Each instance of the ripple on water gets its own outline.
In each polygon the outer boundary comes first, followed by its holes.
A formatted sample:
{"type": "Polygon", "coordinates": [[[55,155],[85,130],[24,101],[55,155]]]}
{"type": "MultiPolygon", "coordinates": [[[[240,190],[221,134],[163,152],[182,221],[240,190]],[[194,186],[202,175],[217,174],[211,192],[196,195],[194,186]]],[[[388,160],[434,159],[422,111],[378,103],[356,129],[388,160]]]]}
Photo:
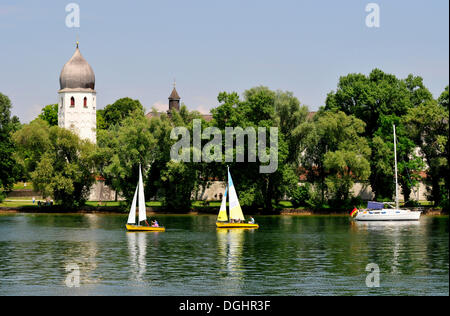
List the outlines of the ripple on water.
{"type": "Polygon", "coordinates": [[[124,231],[125,216],[91,215],[8,215],[0,217],[0,295],[26,294],[31,295],[90,295],[94,294],[115,295],[424,295],[449,295],[449,251],[448,218],[424,217],[420,223],[375,225],[353,223],[342,217],[256,217],[261,226],[259,231],[216,230],[214,216],[161,216],[160,220],[167,228],[167,232],[160,234],[131,234],[124,231]],[[75,263],[80,267],[81,288],[71,290],[65,286],[66,266],[75,263]],[[366,288],[365,281],[368,273],[365,269],[370,262],[380,266],[381,287],[377,289],[366,288]]]}

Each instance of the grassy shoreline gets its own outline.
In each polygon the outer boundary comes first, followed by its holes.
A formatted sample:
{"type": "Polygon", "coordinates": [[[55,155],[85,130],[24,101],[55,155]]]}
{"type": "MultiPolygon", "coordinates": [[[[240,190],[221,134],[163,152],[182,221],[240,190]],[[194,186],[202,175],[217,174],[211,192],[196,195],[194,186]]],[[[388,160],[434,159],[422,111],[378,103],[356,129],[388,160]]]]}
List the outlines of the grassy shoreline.
{"type": "MultiPolygon", "coordinates": [[[[128,206],[119,202],[104,202],[99,205],[99,202],[87,202],[86,205],[77,209],[64,209],[60,206],[56,205],[52,206],[39,206],[29,201],[6,201],[0,204],[0,214],[9,213],[49,214],[128,214],[128,206]]],[[[329,215],[342,216],[348,216],[350,210],[344,209],[336,209],[326,208],[320,209],[294,208],[285,202],[269,213],[258,210],[244,210],[247,215],[266,215],[279,216],[288,215],[311,216],[329,215]]],[[[184,211],[170,211],[163,209],[161,202],[147,202],[147,213],[151,215],[175,215],[198,214],[212,215],[217,214],[221,202],[212,202],[207,204],[200,202],[193,202],[191,209],[184,211]]],[[[430,207],[422,207],[424,215],[440,216],[443,215],[448,216],[448,213],[441,211],[443,210],[430,207]]]]}

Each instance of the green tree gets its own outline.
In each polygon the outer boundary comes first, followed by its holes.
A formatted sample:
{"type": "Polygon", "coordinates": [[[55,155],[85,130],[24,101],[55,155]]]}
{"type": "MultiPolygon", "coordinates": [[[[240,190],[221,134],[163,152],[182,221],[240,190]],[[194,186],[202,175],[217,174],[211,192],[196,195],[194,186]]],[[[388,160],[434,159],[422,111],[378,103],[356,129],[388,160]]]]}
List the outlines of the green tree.
{"type": "Polygon", "coordinates": [[[48,105],[44,107],[39,115],[39,118],[49,123],[50,126],[58,126],[58,104],[51,104],[53,105],[48,105]]]}
{"type": "Polygon", "coordinates": [[[102,109],[96,111],[96,117],[97,127],[97,131],[107,129],[104,117],[104,110],[102,109]]]}
{"type": "Polygon", "coordinates": [[[340,205],[350,199],[351,189],[355,181],[363,181],[367,180],[370,174],[370,167],[368,159],[370,157],[371,151],[367,141],[362,135],[364,133],[365,123],[351,115],[347,115],[343,112],[327,111],[322,109],[314,116],[312,124],[311,130],[306,139],[306,150],[302,156],[302,166],[305,170],[308,180],[317,186],[321,193],[321,199],[320,204],[324,205],[327,195],[331,203],[340,205]]]}
{"type": "Polygon", "coordinates": [[[105,179],[107,184],[111,186],[117,192],[131,202],[138,182],[139,174],[139,165],[141,163],[145,180],[145,176],[153,160],[155,141],[148,128],[148,122],[142,111],[138,109],[133,112],[119,124],[111,126],[108,130],[99,130],[97,136],[98,147],[96,153],[96,162],[98,171],[105,179]]]}
{"type": "Polygon", "coordinates": [[[21,167],[23,171],[25,179],[31,180],[30,172],[35,170],[43,154],[50,150],[51,146],[49,134],[50,132],[50,127],[48,122],[38,118],[28,124],[24,124],[22,128],[13,134],[13,138],[16,148],[15,158],[17,162],[21,167]]]}
{"type": "Polygon", "coordinates": [[[445,108],[447,108],[447,110],[450,110],[449,105],[449,86],[446,86],[445,90],[442,93],[438,99],[438,101],[439,105],[445,108]]]}
{"type": "Polygon", "coordinates": [[[11,102],[9,98],[1,93],[0,94],[0,200],[3,199],[5,191],[9,191],[12,187],[18,175],[19,171],[14,160],[13,155],[15,151],[14,145],[11,138],[11,135],[20,124],[17,117],[11,118],[11,102]]]}
{"type": "Polygon", "coordinates": [[[114,125],[120,124],[124,119],[128,117],[132,114],[137,113],[144,115],[144,109],[142,105],[139,100],[134,100],[130,98],[126,97],[118,100],[112,104],[106,106],[99,114],[101,116],[100,121],[100,129],[107,129],[114,125]]]}
{"type": "MultiPolygon", "coordinates": [[[[156,141],[155,148],[155,155],[149,172],[148,183],[150,197],[158,197],[162,202],[164,207],[171,211],[181,210],[186,211],[190,209],[192,196],[203,187],[207,187],[213,171],[208,164],[203,163],[185,162],[181,161],[177,162],[171,160],[170,151],[176,140],[170,139],[171,132],[174,127],[185,127],[193,136],[193,120],[197,119],[202,121],[202,127],[206,128],[206,123],[201,117],[200,113],[188,111],[186,106],[182,105],[180,112],[174,112],[169,116],[165,114],[158,116],[155,115],[150,121],[149,129],[156,141]]],[[[190,148],[190,152],[193,153],[192,142],[190,148]]]]}
{"type": "Polygon", "coordinates": [[[439,97],[439,102],[432,100],[415,108],[410,109],[409,113],[405,118],[405,123],[408,127],[408,132],[419,146],[428,166],[426,180],[431,190],[429,199],[435,202],[436,205],[440,205],[443,198],[448,199],[448,175],[450,172],[448,164],[449,146],[448,142],[449,128],[449,121],[448,98],[448,89],[439,97]],[[444,102],[447,97],[447,103],[444,102]]]}
{"type": "Polygon", "coordinates": [[[95,161],[93,155],[94,149],[94,145],[88,141],[80,139],[77,135],[70,131],[56,126],[50,127],[47,122],[38,119],[28,124],[24,125],[22,129],[16,132],[14,136],[15,141],[18,148],[18,154],[20,160],[33,183],[33,188],[37,191],[42,192],[42,195],[52,197],[57,204],[70,208],[82,206],[88,197],[91,188],[95,180],[93,173],[95,161]]]}
{"type": "MultiPolygon", "coordinates": [[[[307,132],[306,123],[308,112],[307,107],[301,106],[299,101],[290,92],[272,91],[266,87],[256,87],[245,91],[243,100],[240,99],[237,93],[220,93],[217,100],[222,104],[212,110],[214,120],[211,124],[218,127],[224,132],[225,127],[240,127],[244,130],[250,126],[256,130],[260,127],[278,127],[278,168],[274,173],[264,174],[260,173],[261,162],[235,162],[230,164],[241,203],[245,207],[260,207],[269,212],[273,209],[273,203],[276,203],[286,195],[297,188],[299,180],[297,172],[299,159],[299,154],[302,150],[304,136],[307,132]]],[[[243,148],[235,148],[235,155],[237,150],[248,152],[248,142],[243,148]]],[[[225,178],[225,166],[219,166],[223,171],[222,178],[225,178]]]]}
{"type": "MultiPolygon", "coordinates": [[[[326,110],[342,111],[349,115],[353,115],[366,123],[364,135],[367,139],[372,150],[370,184],[378,199],[391,198],[395,192],[392,179],[393,162],[388,162],[393,159],[393,152],[390,156],[389,148],[393,147],[392,124],[396,122],[400,125],[403,117],[408,113],[409,109],[420,106],[432,100],[432,95],[424,85],[422,78],[409,75],[406,79],[400,80],[391,74],[387,74],[378,69],[374,69],[368,77],[362,74],[351,74],[340,78],[337,91],[329,94],[326,101],[326,110]]],[[[403,133],[403,128],[399,126],[399,160],[400,182],[406,200],[408,201],[412,186],[417,182],[417,174],[421,171],[422,165],[414,152],[414,143],[407,133],[403,133]]]]}

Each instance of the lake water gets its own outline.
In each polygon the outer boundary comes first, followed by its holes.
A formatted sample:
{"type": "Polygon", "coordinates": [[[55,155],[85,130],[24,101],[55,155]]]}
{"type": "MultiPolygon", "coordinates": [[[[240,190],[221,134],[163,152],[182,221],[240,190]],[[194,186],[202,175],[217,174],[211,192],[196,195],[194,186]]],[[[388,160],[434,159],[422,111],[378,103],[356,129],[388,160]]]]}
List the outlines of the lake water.
{"type": "Polygon", "coordinates": [[[126,233],[124,225],[127,215],[0,215],[0,295],[202,295],[378,295],[449,295],[449,223],[447,217],[423,217],[420,223],[353,223],[346,217],[305,217],[291,216],[255,217],[262,227],[258,230],[218,230],[215,226],[215,216],[158,216],[158,220],[167,227],[166,233],[126,233]],[[366,266],[373,263],[380,268],[380,288],[368,288],[366,266]],[[74,271],[65,268],[79,267],[80,287],[67,287],[66,280],[72,278],[74,271]]]}

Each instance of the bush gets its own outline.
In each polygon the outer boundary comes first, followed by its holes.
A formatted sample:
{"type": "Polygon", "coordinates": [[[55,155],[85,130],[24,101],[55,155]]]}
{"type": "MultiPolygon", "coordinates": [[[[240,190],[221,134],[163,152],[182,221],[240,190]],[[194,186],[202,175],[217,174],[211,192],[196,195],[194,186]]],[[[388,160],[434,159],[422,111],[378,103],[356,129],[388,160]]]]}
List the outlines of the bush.
{"type": "Polygon", "coordinates": [[[376,199],[376,202],[387,203],[387,202],[391,202],[395,201],[391,198],[380,198],[376,199]]]}
{"type": "Polygon", "coordinates": [[[420,202],[419,202],[415,200],[410,200],[406,202],[404,206],[407,207],[421,207],[421,206],[420,202]]]}
{"type": "Polygon", "coordinates": [[[298,186],[294,189],[292,190],[291,195],[292,200],[291,201],[294,207],[304,206],[308,206],[308,200],[309,202],[311,196],[310,193],[310,189],[308,185],[304,185],[302,186],[298,186]]]}
{"type": "Polygon", "coordinates": [[[449,197],[447,194],[444,194],[441,201],[440,206],[444,212],[444,213],[448,213],[450,208],[449,197]]]}
{"type": "Polygon", "coordinates": [[[359,208],[368,206],[367,205],[367,203],[365,203],[361,197],[357,196],[358,197],[353,197],[350,201],[349,205],[351,208],[355,207],[359,208]]]}

